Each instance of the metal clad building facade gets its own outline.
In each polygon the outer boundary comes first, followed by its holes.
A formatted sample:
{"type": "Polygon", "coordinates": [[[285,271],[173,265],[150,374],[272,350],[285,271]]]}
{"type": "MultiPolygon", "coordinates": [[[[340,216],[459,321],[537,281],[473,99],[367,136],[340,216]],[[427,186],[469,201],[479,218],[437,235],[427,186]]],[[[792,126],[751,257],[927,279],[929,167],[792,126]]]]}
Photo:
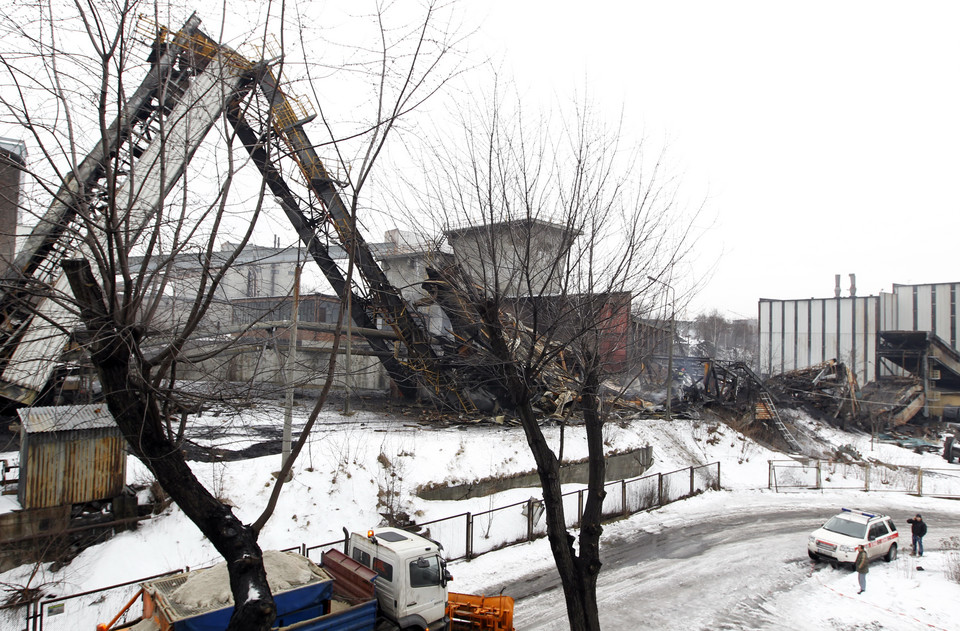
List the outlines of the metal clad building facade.
{"type": "Polygon", "coordinates": [[[883,330],[898,330],[931,331],[951,346],[957,348],[960,335],[957,313],[957,294],[959,283],[942,283],[919,285],[893,285],[893,292],[896,302],[896,308],[890,310],[889,317],[883,324],[883,330]]]}
{"type": "Polygon", "coordinates": [[[763,377],[809,367],[830,359],[837,359],[855,371],[861,385],[882,376],[904,374],[897,366],[877,365],[876,352],[879,331],[931,331],[955,349],[960,341],[960,319],[957,312],[958,283],[913,285],[893,285],[893,292],[875,296],[793,300],[760,299],[759,306],[759,371],[763,377]]]}
{"type": "Polygon", "coordinates": [[[856,373],[860,384],[873,379],[876,362],[876,338],[881,299],[876,296],[791,300],[761,299],[759,305],[759,370],[762,377],[805,368],[836,358],[843,362],[856,373]]]}
{"type": "Polygon", "coordinates": [[[125,443],[105,404],[93,405],[23,408],[18,411],[21,421],[20,479],[18,491],[18,499],[23,509],[44,508],[107,499],[120,495],[125,481],[125,443]]]}

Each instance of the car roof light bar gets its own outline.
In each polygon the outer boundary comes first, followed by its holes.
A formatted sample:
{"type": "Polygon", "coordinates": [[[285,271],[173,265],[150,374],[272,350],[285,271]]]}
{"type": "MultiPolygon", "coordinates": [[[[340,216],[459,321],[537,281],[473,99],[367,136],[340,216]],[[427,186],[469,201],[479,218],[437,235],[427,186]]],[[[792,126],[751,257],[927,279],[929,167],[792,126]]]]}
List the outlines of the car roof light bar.
{"type": "Polygon", "coordinates": [[[878,517],[878,515],[869,513],[856,509],[842,508],[842,512],[847,512],[859,514],[865,516],[869,518],[873,518],[878,517]]]}

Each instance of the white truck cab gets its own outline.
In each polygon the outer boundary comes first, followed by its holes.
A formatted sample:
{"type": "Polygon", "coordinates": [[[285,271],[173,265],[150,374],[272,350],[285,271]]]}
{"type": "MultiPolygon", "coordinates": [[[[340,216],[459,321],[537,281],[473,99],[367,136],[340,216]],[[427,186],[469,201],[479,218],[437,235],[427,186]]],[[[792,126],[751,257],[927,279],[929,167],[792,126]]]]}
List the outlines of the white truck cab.
{"type": "Polygon", "coordinates": [[[446,564],[442,554],[442,547],[439,543],[416,534],[395,528],[385,527],[372,530],[366,534],[352,533],[347,540],[347,556],[378,573],[375,582],[379,607],[381,615],[395,623],[400,629],[417,628],[429,631],[445,628],[448,621],[446,616],[447,600],[447,584],[452,578],[446,569],[446,564]]]}

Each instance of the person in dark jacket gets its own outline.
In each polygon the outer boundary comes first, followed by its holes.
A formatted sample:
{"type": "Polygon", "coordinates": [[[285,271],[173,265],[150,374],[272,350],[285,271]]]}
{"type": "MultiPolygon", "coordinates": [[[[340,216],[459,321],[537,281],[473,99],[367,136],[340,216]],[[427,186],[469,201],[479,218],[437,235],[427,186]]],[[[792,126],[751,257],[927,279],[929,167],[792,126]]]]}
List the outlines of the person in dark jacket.
{"type": "Polygon", "coordinates": [[[913,554],[919,556],[923,556],[923,538],[927,532],[927,525],[922,519],[921,515],[917,514],[915,518],[907,519],[907,523],[911,524],[912,538],[912,544],[913,554]]]}
{"type": "Polygon", "coordinates": [[[858,578],[860,589],[858,594],[863,593],[866,589],[866,574],[868,573],[869,559],[864,546],[862,545],[857,546],[858,553],[855,562],[855,568],[858,574],[858,578]]]}

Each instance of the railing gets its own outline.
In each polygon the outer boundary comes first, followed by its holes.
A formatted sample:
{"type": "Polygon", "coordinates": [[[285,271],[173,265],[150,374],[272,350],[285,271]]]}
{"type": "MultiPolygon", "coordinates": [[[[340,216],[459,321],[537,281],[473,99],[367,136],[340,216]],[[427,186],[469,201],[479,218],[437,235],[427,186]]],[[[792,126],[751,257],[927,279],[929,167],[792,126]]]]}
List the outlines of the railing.
{"type": "Polygon", "coordinates": [[[849,463],[826,460],[801,460],[769,461],[768,488],[778,492],[794,490],[854,490],[896,492],[941,497],[960,497],[960,471],[952,469],[901,467],[867,463],[849,463]]]}
{"type": "MultiPolygon", "coordinates": [[[[467,512],[418,524],[418,529],[434,540],[443,542],[446,559],[451,560],[470,558],[492,551],[545,536],[546,532],[541,499],[532,498],[478,513],[467,512]]],[[[720,462],[663,473],[609,482],[604,485],[606,493],[602,507],[602,517],[606,519],[617,518],[658,507],[709,490],[720,490],[720,462]]],[[[562,494],[567,528],[577,528],[581,523],[586,495],[586,488],[562,494]]],[[[341,540],[303,547],[301,553],[316,560],[321,551],[343,545],[341,540]]]]}
{"type": "MultiPolygon", "coordinates": [[[[443,542],[447,560],[471,558],[481,554],[544,536],[547,530],[542,517],[542,500],[531,498],[525,501],[477,513],[464,513],[418,524],[418,528],[435,540],[443,542]]],[[[77,594],[30,602],[20,607],[0,609],[0,629],[22,629],[26,631],[72,631],[83,626],[78,616],[99,617],[88,628],[109,620],[128,603],[131,595],[129,586],[189,569],[185,568],[77,594]]],[[[663,473],[609,482],[604,485],[606,493],[602,507],[603,519],[616,518],[658,507],[705,491],[720,489],[720,462],[663,473]]],[[[579,526],[583,513],[586,488],[562,494],[568,529],[579,526]]],[[[298,552],[318,563],[322,551],[343,546],[343,538],[310,546],[303,544],[283,549],[298,552]]]]}

